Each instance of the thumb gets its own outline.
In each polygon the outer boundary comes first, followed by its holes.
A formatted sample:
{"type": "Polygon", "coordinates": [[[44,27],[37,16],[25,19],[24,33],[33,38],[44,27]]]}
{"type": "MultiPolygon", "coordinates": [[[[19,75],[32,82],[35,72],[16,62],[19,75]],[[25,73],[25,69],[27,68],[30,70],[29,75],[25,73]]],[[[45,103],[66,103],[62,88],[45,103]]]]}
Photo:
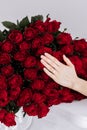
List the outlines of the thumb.
{"type": "Polygon", "coordinates": [[[69,57],[68,59],[65,55],[63,55],[63,59],[68,66],[74,66],[70,60],[69,61],[69,57]]]}

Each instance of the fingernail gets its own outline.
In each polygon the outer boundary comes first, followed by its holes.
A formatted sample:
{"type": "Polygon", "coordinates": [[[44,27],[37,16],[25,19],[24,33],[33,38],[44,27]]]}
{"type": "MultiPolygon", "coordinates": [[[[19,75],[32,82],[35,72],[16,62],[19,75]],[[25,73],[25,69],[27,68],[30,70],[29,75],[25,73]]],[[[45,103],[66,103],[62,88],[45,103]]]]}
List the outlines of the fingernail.
{"type": "Polygon", "coordinates": [[[66,57],[64,54],[62,55],[65,57],[66,57]]]}
{"type": "Polygon", "coordinates": [[[40,61],[43,62],[42,58],[40,61]]]}
{"type": "Polygon", "coordinates": [[[47,55],[47,53],[44,53],[44,55],[47,55]]]}
{"type": "Polygon", "coordinates": [[[39,56],[42,58],[43,58],[43,55],[39,56]]]}

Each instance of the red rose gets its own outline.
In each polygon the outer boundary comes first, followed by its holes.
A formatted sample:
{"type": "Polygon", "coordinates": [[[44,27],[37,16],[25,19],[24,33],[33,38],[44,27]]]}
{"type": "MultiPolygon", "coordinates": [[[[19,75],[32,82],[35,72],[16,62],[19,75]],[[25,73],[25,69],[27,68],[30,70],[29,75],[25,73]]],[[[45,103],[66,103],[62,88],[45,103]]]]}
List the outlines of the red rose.
{"type": "Polygon", "coordinates": [[[62,53],[68,55],[72,55],[73,53],[73,45],[67,45],[65,46],[61,49],[62,53]]]}
{"type": "MultiPolygon", "coordinates": [[[[51,82],[51,78],[47,83],[48,84],[46,88],[52,90],[50,89],[55,89],[59,90],[60,88],[60,87],[56,82],[52,81],[51,82]]],[[[56,94],[58,94],[57,92],[56,94]]]]}
{"type": "Polygon", "coordinates": [[[39,70],[41,70],[45,67],[44,66],[40,61],[41,60],[37,61],[37,66],[39,70]]]}
{"type": "Polygon", "coordinates": [[[53,56],[59,60],[60,61],[64,60],[63,59],[63,52],[59,51],[53,51],[53,56]]]}
{"type": "Polygon", "coordinates": [[[75,100],[81,100],[86,98],[87,97],[82,94],[77,92],[75,92],[73,93],[75,100]]]}
{"type": "Polygon", "coordinates": [[[21,86],[23,83],[23,81],[21,75],[17,74],[15,74],[9,78],[8,82],[10,86],[17,85],[21,86]]]}
{"type": "Polygon", "coordinates": [[[45,31],[45,27],[43,22],[39,20],[37,20],[34,25],[34,28],[37,29],[38,33],[44,33],[45,31]]]}
{"type": "Polygon", "coordinates": [[[50,97],[54,97],[52,98],[56,97],[57,99],[58,95],[58,90],[49,88],[47,89],[46,87],[44,90],[44,94],[50,98],[50,97]]]}
{"type": "Polygon", "coordinates": [[[17,102],[18,107],[19,106],[23,106],[31,101],[32,97],[32,93],[30,89],[26,88],[28,89],[25,89],[21,92],[17,102]]]}
{"type": "Polygon", "coordinates": [[[60,86],[56,83],[50,79],[49,81],[48,79],[47,86],[48,87],[44,88],[44,94],[48,96],[48,98],[57,98],[58,96],[58,91],[60,88],[60,86]]]}
{"type": "Polygon", "coordinates": [[[69,45],[71,43],[72,39],[71,35],[68,33],[63,32],[59,34],[56,39],[57,39],[57,43],[61,45],[65,45],[63,44],[69,45]]]}
{"type": "Polygon", "coordinates": [[[34,28],[30,27],[29,27],[27,28],[26,28],[24,32],[24,36],[26,40],[31,40],[36,37],[37,33],[37,32],[34,28]]]}
{"type": "Polygon", "coordinates": [[[2,122],[5,116],[6,112],[6,110],[4,109],[0,109],[0,121],[2,122]]]}
{"type": "Polygon", "coordinates": [[[83,79],[87,80],[87,73],[84,69],[82,75],[80,75],[83,79]]]}
{"type": "Polygon", "coordinates": [[[50,78],[47,74],[42,71],[42,73],[41,71],[39,75],[38,73],[38,77],[44,81],[45,82],[46,81],[47,82],[50,78]]]}
{"type": "Polygon", "coordinates": [[[14,113],[7,113],[4,118],[3,121],[4,124],[9,127],[10,126],[16,125],[15,118],[15,117],[14,113]]]}
{"type": "Polygon", "coordinates": [[[16,85],[12,85],[14,86],[10,86],[10,89],[8,93],[9,93],[9,100],[13,100],[17,99],[20,93],[20,86],[16,85]]]}
{"type": "Polygon", "coordinates": [[[1,48],[1,47],[3,43],[4,42],[0,42],[0,50],[1,48]]]}
{"type": "Polygon", "coordinates": [[[0,90],[0,107],[3,107],[7,105],[8,103],[8,95],[6,90],[0,90]]]}
{"type": "Polygon", "coordinates": [[[6,76],[10,76],[14,71],[14,68],[10,65],[6,66],[5,66],[1,68],[1,73],[6,76]]]}
{"type": "Polygon", "coordinates": [[[82,72],[81,77],[85,79],[86,81],[87,79],[87,58],[85,57],[84,57],[80,60],[82,60],[83,68],[83,74],[82,72]]]}
{"type": "Polygon", "coordinates": [[[7,88],[7,84],[5,76],[4,76],[0,74],[0,89],[6,89],[7,88]]]}
{"type": "Polygon", "coordinates": [[[39,56],[45,53],[46,52],[52,54],[52,49],[44,46],[43,46],[39,48],[38,49],[36,53],[37,56],[39,56]]]}
{"type": "Polygon", "coordinates": [[[86,57],[87,57],[87,49],[83,49],[85,50],[81,53],[81,56],[86,57]]]}
{"type": "Polygon", "coordinates": [[[36,37],[32,42],[32,48],[35,49],[39,48],[42,44],[42,40],[41,37],[36,37]]]}
{"type": "Polygon", "coordinates": [[[52,56],[52,52],[53,53],[51,48],[46,47],[42,48],[44,49],[44,52],[42,54],[46,52],[51,54],[52,56]]]}
{"type": "Polygon", "coordinates": [[[11,42],[6,40],[7,41],[3,42],[2,46],[2,50],[8,53],[12,51],[13,47],[12,43],[11,42]]]}
{"type": "Polygon", "coordinates": [[[53,105],[57,105],[61,102],[58,98],[52,97],[50,98],[48,98],[47,101],[47,106],[49,107],[53,105]]]}
{"type": "Polygon", "coordinates": [[[27,68],[33,67],[37,65],[36,64],[37,62],[35,57],[33,56],[29,56],[29,58],[28,56],[24,62],[24,66],[27,68]]]}
{"type": "Polygon", "coordinates": [[[30,116],[36,116],[37,114],[37,105],[35,104],[31,104],[27,106],[23,106],[23,108],[24,112],[25,112],[30,116]]]}
{"type": "Polygon", "coordinates": [[[71,93],[69,89],[65,88],[59,91],[59,97],[58,97],[60,101],[61,99],[61,102],[72,102],[75,98],[73,94],[71,93]]]}
{"type": "Polygon", "coordinates": [[[31,88],[38,90],[42,90],[43,89],[45,85],[43,80],[36,79],[35,81],[34,79],[34,81],[31,86],[33,87],[31,88]]]}
{"type": "Polygon", "coordinates": [[[52,43],[54,39],[53,37],[54,36],[48,33],[46,33],[43,37],[43,43],[44,45],[52,43]]]}
{"type": "MultiPolygon", "coordinates": [[[[61,32],[59,31],[60,25],[62,23],[55,21],[57,20],[50,21],[50,18],[46,18],[48,19],[44,22],[40,20],[35,21],[30,23],[28,27],[25,27],[25,29],[21,31],[23,32],[17,30],[13,30],[7,31],[8,32],[8,37],[3,40],[5,41],[0,42],[0,119],[1,123],[4,123],[5,125],[10,126],[16,125],[14,113],[9,113],[7,112],[12,112],[12,107],[14,107],[14,112],[16,109],[16,105],[18,108],[23,107],[24,112],[28,114],[30,116],[36,116],[36,115],[40,118],[46,116],[49,111],[49,107],[53,105],[56,105],[62,102],[71,102],[74,100],[80,100],[86,98],[86,96],[70,90],[71,89],[62,86],[53,81],[43,70],[44,66],[40,61],[40,56],[47,52],[48,53],[52,55],[59,61],[65,64],[64,60],[63,59],[63,54],[67,55],[68,57],[74,65],[78,76],[79,77],[84,79],[87,80],[87,43],[85,39],[76,40],[72,40],[72,38],[70,34],[65,32],[61,32]]],[[[6,30],[4,33],[3,31],[4,35],[6,32],[6,30]]]]}
{"type": "Polygon", "coordinates": [[[21,41],[22,43],[23,38],[22,33],[18,30],[12,30],[8,36],[8,38],[11,42],[19,44],[21,41]]]}
{"type": "Polygon", "coordinates": [[[34,93],[32,100],[37,103],[37,104],[42,103],[46,100],[46,96],[42,94],[38,93],[34,93]]]}
{"type": "Polygon", "coordinates": [[[86,43],[85,39],[81,39],[79,40],[74,40],[73,42],[74,48],[76,52],[80,52],[80,53],[84,52],[85,49],[87,49],[87,41],[86,43]]]}
{"type": "Polygon", "coordinates": [[[39,104],[38,109],[38,117],[41,118],[45,116],[46,116],[49,111],[49,108],[44,104],[39,104]]]}
{"type": "Polygon", "coordinates": [[[82,60],[83,67],[86,72],[87,72],[87,58],[85,57],[83,57],[82,60]]]}
{"type": "Polygon", "coordinates": [[[28,79],[29,80],[33,80],[37,78],[37,69],[33,68],[29,68],[31,69],[25,69],[24,72],[24,77],[28,79]]]}
{"type": "Polygon", "coordinates": [[[17,52],[14,56],[14,59],[21,62],[25,60],[27,55],[25,51],[21,51],[17,52]]]}
{"type": "Polygon", "coordinates": [[[26,42],[27,41],[23,41],[22,44],[21,42],[19,46],[20,50],[20,51],[29,50],[31,48],[31,44],[26,42]]]}
{"type": "Polygon", "coordinates": [[[52,33],[53,33],[57,31],[59,31],[57,30],[61,27],[60,26],[61,23],[56,21],[57,20],[54,20],[50,22],[49,23],[50,18],[48,18],[45,23],[45,27],[47,32],[52,33]]]}
{"type": "Polygon", "coordinates": [[[82,75],[83,73],[83,67],[81,59],[77,56],[71,56],[73,57],[69,57],[69,58],[71,61],[75,66],[76,71],[78,75],[82,75]]]}
{"type": "Polygon", "coordinates": [[[10,55],[7,53],[0,53],[0,64],[8,64],[11,60],[10,55]]]}

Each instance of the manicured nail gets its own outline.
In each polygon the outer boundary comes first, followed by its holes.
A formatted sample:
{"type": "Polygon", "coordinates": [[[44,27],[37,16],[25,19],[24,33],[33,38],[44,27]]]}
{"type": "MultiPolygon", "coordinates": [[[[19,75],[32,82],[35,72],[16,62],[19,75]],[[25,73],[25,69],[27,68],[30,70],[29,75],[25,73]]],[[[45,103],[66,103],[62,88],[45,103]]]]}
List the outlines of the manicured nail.
{"type": "Polygon", "coordinates": [[[44,55],[47,55],[49,53],[44,53],[44,55]]]}
{"type": "Polygon", "coordinates": [[[42,59],[39,61],[42,62],[42,59]]]}
{"type": "Polygon", "coordinates": [[[42,58],[43,58],[43,55],[39,56],[42,58]]]}
{"type": "Polygon", "coordinates": [[[66,57],[64,54],[62,55],[65,57],[66,57]]]}

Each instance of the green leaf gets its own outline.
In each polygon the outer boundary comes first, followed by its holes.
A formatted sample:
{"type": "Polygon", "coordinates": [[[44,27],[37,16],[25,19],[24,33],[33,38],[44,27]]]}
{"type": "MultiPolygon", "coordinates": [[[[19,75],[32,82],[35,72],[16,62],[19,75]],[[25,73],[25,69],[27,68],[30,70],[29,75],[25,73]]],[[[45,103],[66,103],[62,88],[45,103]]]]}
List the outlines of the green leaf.
{"type": "Polygon", "coordinates": [[[74,41],[75,40],[78,40],[79,38],[80,37],[75,37],[74,41]]]}
{"type": "Polygon", "coordinates": [[[42,15],[39,15],[31,17],[31,22],[33,23],[37,21],[38,20],[44,21],[43,20],[43,16],[42,15]]]}
{"type": "Polygon", "coordinates": [[[5,30],[3,30],[2,34],[3,32],[3,36],[7,37],[9,33],[9,30],[8,32],[5,28],[5,30]]]}
{"type": "Polygon", "coordinates": [[[53,34],[55,38],[62,32],[58,30],[57,32],[53,33],[53,34]]]}
{"type": "Polygon", "coordinates": [[[13,113],[19,112],[17,111],[21,108],[19,107],[18,107],[14,101],[10,101],[7,105],[6,107],[5,105],[5,109],[10,112],[15,112],[13,113]]]}
{"type": "Polygon", "coordinates": [[[23,117],[25,117],[26,113],[27,112],[24,112],[23,117]]]}
{"type": "Polygon", "coordinates": [[[18,19],[17,21],[17,27],[18,25],[18,28],[20,23],[18,19]]]}
{"type": "Polygon", "coordinates": [[[46,18],[49,18],[49,15],[51,14],[47,14],[46,18]]]}
{"type": "Polygon", "coordinates": [[[2,42],[5,38],[5,36],[4,36],[2,31],[0,29],[0,41],[2,42]]]}
{"type": "Polygon", "coordinates": [[[67,27],[66,29],[65,27],[63,32],[67,31],[67,27]]]}
{"type": "Polygon", "coordinates": [[[9,21],[5,21],[1,23],[7,28],[11,30],[16,29],[17,29],[17,25],[9,21]]]}
{"type": "Polygon", "coordinates": [[[19,24],[19,26],[24,28],[29,25],[29,20],[27,16],[21,20],[19,24]]]}

